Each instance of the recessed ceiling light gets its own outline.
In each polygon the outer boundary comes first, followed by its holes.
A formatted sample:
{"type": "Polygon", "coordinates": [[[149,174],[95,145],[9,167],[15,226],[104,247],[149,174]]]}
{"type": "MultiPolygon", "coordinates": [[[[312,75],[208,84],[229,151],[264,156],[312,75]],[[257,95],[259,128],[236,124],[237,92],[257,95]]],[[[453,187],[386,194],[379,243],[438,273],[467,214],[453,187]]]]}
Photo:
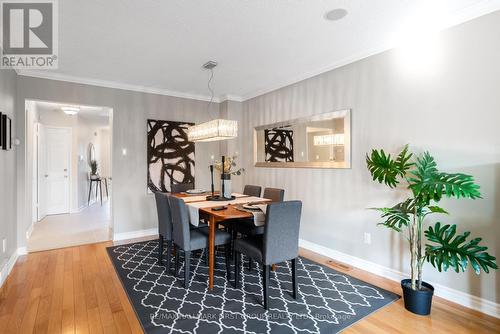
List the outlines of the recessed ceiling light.
{"type": "Polygon", "coordinates": [[[334,9],[326,13],[324,16],[325,19],[331,21],[337,21],[343,19],[348,13],[346,9],[340,8],[336,8],[338,9],[334,9]]]}
{"type": "Polygon", "coordinates": [[[69,115],[73,115],[77,114],[80,110],[81,109],[77,107],[73,107],[67,106],[69,107],[61,107],[61,109],[65,114],[69,115]]]}

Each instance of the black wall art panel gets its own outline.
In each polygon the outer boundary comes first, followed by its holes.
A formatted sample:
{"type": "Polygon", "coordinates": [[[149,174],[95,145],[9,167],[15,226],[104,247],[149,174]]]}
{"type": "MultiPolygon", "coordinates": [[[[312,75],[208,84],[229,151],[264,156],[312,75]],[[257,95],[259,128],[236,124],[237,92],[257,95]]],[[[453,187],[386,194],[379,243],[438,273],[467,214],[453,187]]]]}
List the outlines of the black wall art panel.
{"type": "Polygon", "coordinates": [[[147,147],[148,171],[148,192],[160,191],[165,192],[170,191],[170,185],[173,183],[194,183],[195,153],[195,144],[188,140],[187,130],[193,123],[180,122],[157,120],[148,120],[147,147]]]}
{"type": "Polygon", "coordinates": [[[272,129],[265,129],[265,162],[294,162],[293,139],[293,130],[283,129],[279,129],[276,128],[272,129]]]}

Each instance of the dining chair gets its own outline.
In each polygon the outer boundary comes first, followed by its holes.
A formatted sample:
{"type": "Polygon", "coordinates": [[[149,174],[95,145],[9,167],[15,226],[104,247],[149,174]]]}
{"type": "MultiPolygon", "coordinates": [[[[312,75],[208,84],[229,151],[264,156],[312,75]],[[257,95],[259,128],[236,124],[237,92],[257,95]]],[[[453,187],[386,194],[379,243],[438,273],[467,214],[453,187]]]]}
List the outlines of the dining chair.
{"type": "Polygon", "coordinates": [[[180,193],[185,192],[188,190],[194,189],[194,183],[178,183],[176,184],[171,184],[171,192],[174,193],[180,193]]]}
{"type": "Polygon", "coordinates": [[[266,188],[264,189],[263,198],[269,199],[273,202],[282,202],[284,199],[284,191],[283,189],[275,188],[266,188]]]}
{"type": "Polygon", "coordinates": [[[158,262],[161,266],[163,263],[162,259],[163,257],[164,246],[165,240],[167,243],[167,249],[166,260],[167,272],[171,271],[170,270],[170,261],[172,249],[172,227],[171,212],[169,202],[169,195],[166,193],[158,192],[153,193],[155,196],[158,220],[158,231],[159,235],[158,250],[158,262]]]}
{"type": "Polygon", "coordinates": [[[302,205],[302,201],[286,201],[269,204],[266,211],[266,221],[264,227],[264,234],[261,236],[251,236],[240,239],[234,240],[234,247],[235,255],[234,259],[235,271],[235,288],[239,288],[241,271],[241,254],[242,254],[262,264],[263,300],[264,309],[268,310],[268,304],[270,273],[271,265],[287,261],[291,261],[292,286],[292,295],[295,300],[297,296],[297,288],[296,269],[299,247],[299,233],[302,205]]]}
{"type": "MultiPolygon", "coordinates": [[[[192,251],[206,249],[208,245],[209,235],[208,229],[204,228],[191,229],[190,226],[188,208],[183,200],[174,196],[169,196],[169,201],[171,209],[173,231],[172,235],[173,239],[173,243],[178,247],[175,256],[175,273],[177,276],[179,269],[179,255],[181,248],[184,253],[184,288],[188,288],[190,277],[190,263],[192,251]]],[[[216,229],[215,240],[214,246],[226,245],[225,249],[226,265],[226,272],[228,281],[230,277],[229,252],[229,244],[231,240],[230,234],[216,229]]]]}
{"type": "Polygon", "coordinates": [[[245,185],[243,192],[244,195],[255,197],[260,197],[262,188],[260,186],[250,185],[245,185]]]}
{"type": "MultiPolygon", "coordinates": [[[[230,233],[231,233],[233,241],[236,236],[237,230],[236,232],[233,228],[234,225],[239,225],[240,223],[244,223],[245,220],[240,219],[236,220],[231,220],[222,222],[221,225],[230,233]]],[[[245,185],[243,192],[244,195],[249,196],[256,197],[260,197],[262,188],[261,186],[251,185],[245,185]]],[[[255,226],[252,221],[250,221],[251,225],[255,226]]]]}

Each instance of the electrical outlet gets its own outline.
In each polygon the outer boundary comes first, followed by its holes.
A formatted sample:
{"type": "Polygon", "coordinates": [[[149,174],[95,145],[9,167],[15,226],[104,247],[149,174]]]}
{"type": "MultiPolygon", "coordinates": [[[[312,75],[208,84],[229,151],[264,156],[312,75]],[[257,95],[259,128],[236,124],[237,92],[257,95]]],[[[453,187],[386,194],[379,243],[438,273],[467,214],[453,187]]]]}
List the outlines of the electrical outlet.
{"type": "Polygon", "coordinates": [[[5,253],[7,248],[7,241],[8,240],[4,239],[2,241],[2,252],[5,253]]]}
{"type": "Polygon", "coordinates": [[[371,244],[371,234],[367,232],[365,232],[364,235],[364,243],[367,244],[371,244]]]}

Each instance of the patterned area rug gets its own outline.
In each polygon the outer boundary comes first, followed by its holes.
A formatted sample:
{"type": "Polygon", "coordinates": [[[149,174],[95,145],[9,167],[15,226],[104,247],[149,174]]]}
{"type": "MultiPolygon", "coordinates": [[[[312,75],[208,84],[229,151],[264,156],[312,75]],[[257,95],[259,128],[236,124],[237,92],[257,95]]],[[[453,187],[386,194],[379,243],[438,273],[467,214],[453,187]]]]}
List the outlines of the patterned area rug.
{"type": "Polygon", "coordinates": [[[267,312],[262,308],[261,281],[261,272],[256,264],[250,273],[246,264],[241,277],[242,289],[234,289],[232,278],[229,283],[225,277],[225,260],[222,252],[216,254],[214,289],[210,292],[207,287],[208,277],[208,269],[202,256],[193,256],[191,262],[192,271],[190,285],[188,290],[183,289],[183,266],[177,278],[157,264],[157,240],[109,247],[108,252],[145,332],[150,333],[256,333],[335,333],[342,330],[384,306],[398,299],[397,295],[303,258],[299,258],[297,267],[298,289],[297,301],[291,297],[291,283],[290,264],[278,264],[275,272],[271,272],[269,308],[267,312]]]}

